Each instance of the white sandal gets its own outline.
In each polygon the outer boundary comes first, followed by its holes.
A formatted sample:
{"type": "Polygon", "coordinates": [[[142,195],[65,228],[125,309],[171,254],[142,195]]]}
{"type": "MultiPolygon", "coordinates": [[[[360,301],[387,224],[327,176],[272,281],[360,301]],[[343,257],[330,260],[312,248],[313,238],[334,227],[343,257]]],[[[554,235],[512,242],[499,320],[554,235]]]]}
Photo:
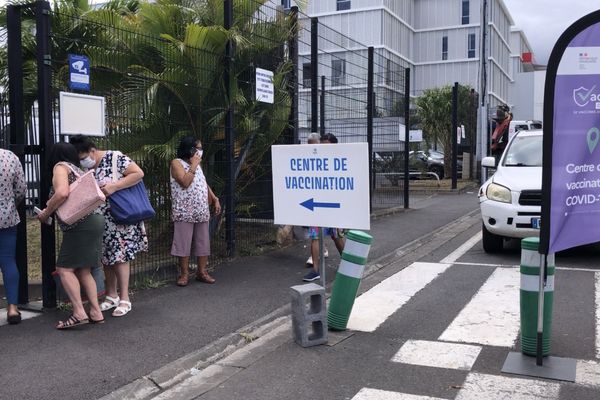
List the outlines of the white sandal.
{"type": "Polygon", "coordinates": [[[109,296],[105,296],[105,300],[100,304],[100,308],[102,312],[110,310],[117,307],[118,306],[120,302],[120,298],[118,296],[115,298],[109,296]]]}
{"type": "Polygon", "coordinates": [[[130,312],[132,308],[132,303],[128,301],[122,300],[120,300],[118,305],[115,309],[112,314],[113,317],[120,317],[124,316],[130,312]],[[121,306],[121,304],[123,304],[126,306],[121,306]]]}

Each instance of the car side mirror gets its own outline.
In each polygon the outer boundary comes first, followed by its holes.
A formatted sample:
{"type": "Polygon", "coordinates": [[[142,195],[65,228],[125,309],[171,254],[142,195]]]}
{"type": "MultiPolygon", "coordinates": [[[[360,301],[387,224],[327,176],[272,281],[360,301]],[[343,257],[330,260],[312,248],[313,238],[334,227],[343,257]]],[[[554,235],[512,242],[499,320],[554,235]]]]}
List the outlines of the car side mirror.
{"type": "Polygon", "coordinates": [[[482,166],[486,168],[495,168],[496,166],[496,161],[495,157],[484,157],[482,160],[482,166]]]}

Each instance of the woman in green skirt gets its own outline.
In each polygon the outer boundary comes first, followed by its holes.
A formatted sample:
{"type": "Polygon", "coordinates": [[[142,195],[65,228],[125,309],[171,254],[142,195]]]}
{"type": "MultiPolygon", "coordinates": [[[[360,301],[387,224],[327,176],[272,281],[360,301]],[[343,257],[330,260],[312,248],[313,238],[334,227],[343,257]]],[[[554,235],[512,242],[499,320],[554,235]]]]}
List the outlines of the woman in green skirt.
{"type": "MultiPolygon", "coordinates": [[[[91,269],[100,266],[102,251],[102,240],[104,228],[104,216],[97,210],[69,226],[57,218],[63,237],[56,265],[56,269],[73,308],[73,314],[67,319],[56,324],[57,329],[66,329],[89,323],[103,323],[104,319],[97,300],[97,289],[95,281],[91,273],[91,269]],[[81,294],[82,287],[90,303],[89,317],[83,306],[81,294]]],[[[51,150],[49,160],[49,167],[52,171],[52,188],[50,198],[45,209],[38,215],[38,219],[43,223],[47,222],[50,217],[69,196],[69,187],[77,178],[75,171],[79,174],[84,174],[79,167],[79,159],[78,154],[74,146],[68,143],[56,143],[51,150]]]]}

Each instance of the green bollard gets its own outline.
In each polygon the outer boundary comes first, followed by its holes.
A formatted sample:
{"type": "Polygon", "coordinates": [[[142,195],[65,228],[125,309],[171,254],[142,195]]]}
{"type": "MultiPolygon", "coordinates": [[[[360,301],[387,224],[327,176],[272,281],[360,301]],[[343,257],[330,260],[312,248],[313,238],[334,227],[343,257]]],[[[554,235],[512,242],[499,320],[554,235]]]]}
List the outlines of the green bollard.
{"type": "Polygon", "coordinates": [[[346,240],[339,269],[338,269],[332,290],[327,319],[329,329],[336,330],[345,330],[357,294],[369,253],[373,238],[366,233],[353,230],[346,233],[346,240]]]}
{"type": "MultiPolygon", "coordinates": [[[[524,355],[536,356],[537,352],[537,331],[539,286],[540,262],[541,256],[538,252],[539,246],[539,238],[535,237],[531,237],[521,240],[521,264],[520,268],[521,276],[520,301],[521,321],[521,350],[524,355]]],[[[555,261],[554,253],[547,256],[547,282],[544,291],[544,325],[542,345],[542,353],[544,357],[550,354],[550,344],[554,287],[555,261]]]]}

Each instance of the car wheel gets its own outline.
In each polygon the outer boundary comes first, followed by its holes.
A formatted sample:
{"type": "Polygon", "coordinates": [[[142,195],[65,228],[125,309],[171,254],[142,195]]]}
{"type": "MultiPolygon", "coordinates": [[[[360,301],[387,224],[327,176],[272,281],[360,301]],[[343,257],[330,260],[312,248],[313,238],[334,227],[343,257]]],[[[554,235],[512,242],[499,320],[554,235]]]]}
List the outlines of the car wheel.
{"type": "Polygon", "coordinates": [[[436,166],[430,168],[430,172],[436,173],[438,175],[439,179],[443,179],[444,177],[444,170],[442,167],[436,166]]]}
{"type": "Polygon", "coordinates": [[[497,253],[503,251],[503,237],[492,233],[487,230],[484,224],[482,224],[482,240],[484,251],[487,253],[497,253]]]}

